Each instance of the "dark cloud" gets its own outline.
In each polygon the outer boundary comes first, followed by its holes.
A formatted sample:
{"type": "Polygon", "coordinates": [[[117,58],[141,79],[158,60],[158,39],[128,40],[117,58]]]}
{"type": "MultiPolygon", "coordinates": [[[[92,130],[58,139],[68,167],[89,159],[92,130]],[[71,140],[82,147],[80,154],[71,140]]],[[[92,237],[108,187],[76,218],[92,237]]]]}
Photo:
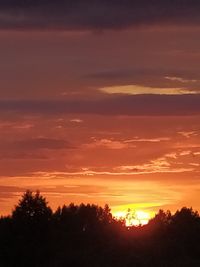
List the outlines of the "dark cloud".
{"type": "Polygon", "coordinates": [[[14,151],[10,149],[10,152],[9,150],[3,151],[1,151],[0,158],[0,160],[49,160],[49,157],[46,155],[40,153],[42,152],[35,153],[26,151],[14,151]]]}
{"type": "MultiPolygon", "coordinates": [[[[200,94],[195,94],[193,95],[190,94],[186,95],[127,95],[123,96],[123,95],[110,96],[103,98],[92,100],[75,100],[51,101],[17,100],[0,101],[0,112],[8,113],[9,112],[27,114],[57,115],[60,114],[88,114],[111,115],[122,115],[145,116],[177,116],[200,115],[200,94]]],[[[43,148],[47,147],[56,148],[70,145],[64,141],[40,139],[32,139],[34,140],[24,141],[20,145],[24,146],[39,147],[43,148]]]]}
{"type": "Polygon", "coordinates": [[[73,149],[74,147],[68,142],[64,140],[59,139],[43,138],[29,138],[31,139],[18,140],[10,142],[5,142],[0,144],[1,154],[0,159],[3,155],[4,156],[12,158],[30,158],[43,159],[47,159],[41,155],[38,158],[38,155],[36,154],[19,153],[13,152],[14,150],[21,151],[30,151],[42,149],[58,150],[63,149],[73,149]],[[5,155],[2,153],[3,151],[7,151],[5,155]],[[12,151],[11,155],[7,152],[12,151]]]}
{"type": "Polygon", "coordinates": [[[61,149],[68,149],[72,148],[72,147],[67,141],[58,139],[44,138],[32,138],[34,139],[29,139],[15,142],[15,146],[17,147],[17,146],[22,149],[56,149],[54,150],[61,149]]]}
{"type": "Polygon", "coordinates": [[[127,69],[120,69],[117,65],[117,68],[103,70],[90,73],[84,76],[83,78],[88,78],[93,79],[99,81],[104,80],[109,81],[118,80],[116,81],[123,79],[123,81],[129,79],[127,80],[131,79],[137,83],[138,79],[140,81],[145,78],[144,77],[149,79],[157,77],[163,79],[167,76],[178,77],[182,77],[185,79],[197,79],[199,76],[199,70],[192,70],[185,68],[181,67],[177,68],[153,68],[154,67],[148,68],[144,68],[146,67],[140,68],[137,67],[133,68],[134,67],[127,69]]]}
{"type": "Polygon", "coordinates": [[[169,24],[199,24],[200,20],[199,14],[200,10],[200,4],[199,0],[126,0],[123,1],[119,0],[84,0],[29,0],[0,0],[0,27],[4,29],[9,28],[28,29],[55,29],[78,30],[86,30],[90,29],[94,30],[115,29],[125,28],[140,25],[147,25],[164,23],[169,24]]]}

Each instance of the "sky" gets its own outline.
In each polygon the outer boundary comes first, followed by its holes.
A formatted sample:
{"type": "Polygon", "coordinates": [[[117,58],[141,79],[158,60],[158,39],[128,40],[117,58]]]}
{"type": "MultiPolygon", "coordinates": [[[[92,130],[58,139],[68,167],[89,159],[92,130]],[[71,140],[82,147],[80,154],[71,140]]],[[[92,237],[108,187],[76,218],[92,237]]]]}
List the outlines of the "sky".
{"type": "Polygon", "coordinates": [[[59,205],[71,203],[94,203],[102,206],[107,203],[115,213],[129,209],[155,212],[161,209],[174,211],[184,206],[191,207],[200,211],[200,76],[200,2],[196,0],[134,0],[114,1],[94,0],[78,1],[64,0],[0,0],[0,214],[9,214],[25,189],[39,189],[54,209],[59,205]]]}

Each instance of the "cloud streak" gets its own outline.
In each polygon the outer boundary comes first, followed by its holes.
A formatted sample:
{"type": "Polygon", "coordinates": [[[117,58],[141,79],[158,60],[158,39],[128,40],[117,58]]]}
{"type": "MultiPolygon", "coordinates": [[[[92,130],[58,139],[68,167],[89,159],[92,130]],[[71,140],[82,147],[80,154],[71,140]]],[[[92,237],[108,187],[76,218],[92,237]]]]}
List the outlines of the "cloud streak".
{"type": "MultiPolygon", "coordinates": [[[[109,171],[102,171],[87,169],[83,168],[85,169],[79,171],[73,172],[69,172],[49,173],[50,177],[52,174],[56,176],[58,175],[63,175],[64,177],[71,176],[106,176],[124,176],[143,175],[147,174],[166,173],[179,173],[190,172],[194,171],[194,166],[185,168],[170,168],[170,166],[155,166],[153,162],[152,164],[146,164],[139,166],[140,165],[132,166],[121,166],[117,167],[113,170],[109,171]]],[[[48,174],[41,172],[37,172],[39,173],[35,173],[35,175],[41,175],[39,176],[47,175],[49,175],[48,174]]]]}
{"type": "Polygon", "coordinates": [[[200,115],[200,94],[192,95],[133,95],[116,95],[115,96],[103,97],[98,99],[82,100],[84,99],[70,100],[46,100],[42,101],[26,100],[4,100],[0,101],[0,112],[13,112],[31,114],[53,115],[64,114],[82,114],[105,115],[111,115],[146,116],[185,116],[200,115]]]}
{"type": "Polygon", "coordinates": [[[116,29],[120,29],[144,25],[174,24],[185,25],[191,24],[195,25],[200,23],[200,19],[199,15],[200,9],[200,2],[197,0],[176,0],[172,1],[164,0],[135,0],[137,1],[127,0],[123,1],[117,0],[112,0],[108,1],[102,0],[84,0],[86,1],[78,0],[74,1],[68,0],[31,0],[27,1],[19,0],[0,0],[0,28],[5,29],[48,29],[71,30],[95,30],[116,29]]]}

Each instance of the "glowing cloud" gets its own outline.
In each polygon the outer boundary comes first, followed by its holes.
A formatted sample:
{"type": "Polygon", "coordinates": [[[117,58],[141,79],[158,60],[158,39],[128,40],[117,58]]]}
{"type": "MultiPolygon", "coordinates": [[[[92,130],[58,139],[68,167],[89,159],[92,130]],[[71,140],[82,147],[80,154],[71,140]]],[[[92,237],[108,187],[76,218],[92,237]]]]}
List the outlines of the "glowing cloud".
{"type": "Polygon", "coordinates": [[[120,85],[122,86],[117,86],[103,87],[99,89],[102,92],[109,94],[126,94],[133,95],[148,94],[167,95],[174,95],[193,94],[198,94],[198,92],[182,88],[159,88],[149,87],[137,85],[120,85]]]}

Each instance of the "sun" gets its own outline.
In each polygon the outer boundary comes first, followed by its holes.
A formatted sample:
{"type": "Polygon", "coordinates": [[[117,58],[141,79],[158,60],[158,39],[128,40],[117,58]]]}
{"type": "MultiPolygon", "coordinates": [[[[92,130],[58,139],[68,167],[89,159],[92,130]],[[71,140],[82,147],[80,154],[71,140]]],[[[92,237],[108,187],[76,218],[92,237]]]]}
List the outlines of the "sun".
{"type": "Polygon", "coordinates": [[[126,226],[140,226],[148,224],[149,221],[152,216],[151,216],[150,212],[146,211],[139,210],[133,211],[129,210],[127,211],[117,211],[113,213],[113,216],[117,219],[124,219],[126,224],[126,226]]]}

